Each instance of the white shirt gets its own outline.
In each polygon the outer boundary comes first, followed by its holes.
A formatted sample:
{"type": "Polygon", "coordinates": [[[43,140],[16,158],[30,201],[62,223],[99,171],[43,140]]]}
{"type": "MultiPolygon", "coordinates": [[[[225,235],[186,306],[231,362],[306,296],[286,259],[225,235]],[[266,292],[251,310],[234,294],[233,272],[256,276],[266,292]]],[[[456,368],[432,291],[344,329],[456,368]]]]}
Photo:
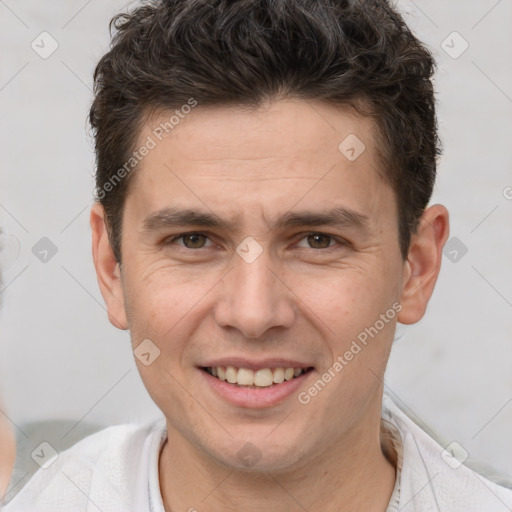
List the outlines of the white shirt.
{"type": "MultiPolygon", "coordinates": [[[[3,512],[158,512],[165,512],[159,487],[158,464],[160,450],[167,436],[164,419],[146,426],[124,425],[111,427],[90,436],[60,454],[57,460],[45,470],[41,469],[5,507],[3,512]]],[[[397,455],[397,476],[393,493],[386,512],[512,512],[512,489],[492,482],[451,457],[439,444],[414,422],[385,394],[383,398],[382,423],[390,433],[397,455]]]]}

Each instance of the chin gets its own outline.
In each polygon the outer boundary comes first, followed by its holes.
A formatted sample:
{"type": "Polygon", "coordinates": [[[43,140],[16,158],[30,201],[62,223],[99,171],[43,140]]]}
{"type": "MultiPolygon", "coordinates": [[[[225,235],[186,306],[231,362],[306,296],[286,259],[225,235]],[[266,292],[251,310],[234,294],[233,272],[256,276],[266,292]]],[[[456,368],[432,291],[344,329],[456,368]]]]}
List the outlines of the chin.
{"type": "Polygon", "coordinates": [[[249,438],[238,437],[238,439],[224,450],[219,451],[219,444],[216,444],[214,450],[208,450],[217,461],[233,470],[237,471],[252,473],[275,472],[284,472],[295,469],[304,464],[304,452],[302,444],[299,440],[296,444],[290,444],[290,438],[284,439],[278,436],[270,442],[267,438],[268,430],[260,436],[253,436],[249,438]]]}

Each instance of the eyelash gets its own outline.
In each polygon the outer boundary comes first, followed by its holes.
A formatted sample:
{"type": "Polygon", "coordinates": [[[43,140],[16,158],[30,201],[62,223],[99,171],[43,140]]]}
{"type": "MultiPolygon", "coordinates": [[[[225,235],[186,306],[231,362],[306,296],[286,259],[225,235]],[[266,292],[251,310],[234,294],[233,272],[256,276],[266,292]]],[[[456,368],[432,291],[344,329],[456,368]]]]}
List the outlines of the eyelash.
{"type": "MultiPolygon", "coordinates": [[[[318,232],[308,232],[303,234],[302,234],[301,238],[297,239],[298,242],[310,236],[315,235],[319,235],[330,238],[342,246],[346,246],[350,244],[345,240],[339,237],[332,235],[328,233],[318,232]]],[[[173,237],[170,237],[164,241],[164,245],[169,245],[173,244],[176,240],[182,239],[186,236],[191,235],[202,235],[210,239],[207,233],[194,231],[190,232],[182,233],[173,237]]],[[[327,247],[322,249],[318,249],[310,248],[312,250],[317,252],[324,251],[335,248],[335,245],[331,245],[327,247]]],[[[203,247],[196,249],[191,249],[184,246],[180,246],[184,249],[192,251],[198,251],[202,249],[206,249],[208,247],[203,247]]]]}

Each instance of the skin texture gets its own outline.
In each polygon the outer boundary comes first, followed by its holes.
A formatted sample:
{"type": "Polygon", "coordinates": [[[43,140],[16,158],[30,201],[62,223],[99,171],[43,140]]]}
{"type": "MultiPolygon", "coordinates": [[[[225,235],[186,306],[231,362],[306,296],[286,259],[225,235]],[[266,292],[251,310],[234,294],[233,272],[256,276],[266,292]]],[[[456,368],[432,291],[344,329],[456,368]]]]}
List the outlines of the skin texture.
{"type": "MultiPolygon", "coordinates": [[[[409,324],[422,319],[439,273],[443,246],[448,236],[448,212],[439,204],[426,209],[405,262],[400,255],[395,193],[381,178],[372,122],[351,112],[316,102],[287,99],[272,102],[256,110],[223,107],[195,109],[143,159],[131,185],[123,213],[122,266],[117,265],[110,247],[101,204],[92,208],[93,255],[99,283],[113,326],[130,331],[134,349],[147,338],[159,348],[161,354],[149,367],[137,362],[145,387],[167,418],[169,436],[160,456],[160,483],[166,510],[237,511],[354,510],[385,511],[395,480],[395,467],[385,458],[379,432],[384,373],[394,337],[396,321],[409,324]],[[350,346],[359,333],[373,325],[396,301],[401,303],[401,311],[306,405],[299,403],[296,393],[275,406],[257,409],[235,406],[216,396],[197,367],[211,358],[240,356],[251,360],[271,357],[298,360],[314,368],[298,391],[307,390],[350,346]],[[215,214],[228,221],[239,221],[232,230],[193,225],[144,229],[144,218],[169,206],[184,207],[215,214]],[[367,217],[366,225],[274,227],[276,219],[289,211],[321,212],[337,206],[350,209],[367,217]],[[248,235],[254,238],[264,251],[253,263],[247,263],[235,250],[248,235]],[[352,133],[365,143],[366,150],[352,162],[337,147],[352,133]],[[250,441],[262,456],[256,464],[247,469],[236,453],[250,441]],[[204,233],[205,237],[172,239],[190,231],[204,233]]],[[[150,119],[140,135],[141,144],[165,116],[150,119]]]]}

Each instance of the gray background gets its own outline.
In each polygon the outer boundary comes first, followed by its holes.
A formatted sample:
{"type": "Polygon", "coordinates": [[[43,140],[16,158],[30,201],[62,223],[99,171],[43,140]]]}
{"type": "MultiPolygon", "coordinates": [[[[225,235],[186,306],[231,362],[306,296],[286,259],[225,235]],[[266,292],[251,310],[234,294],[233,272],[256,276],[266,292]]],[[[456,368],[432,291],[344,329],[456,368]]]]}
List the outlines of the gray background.
{"type": "MultiPolygon", "coordinates": [[[[150,420],[159,415],[139,379],[129,346],[128,334],[110,326],[94,274],[90,245],[89,210],[92,203],[94,156],[85,121],[90,103],[93,66],[108,47],[108,22],[113,14],[135,4],[111,0],[68,1],[0,0],[0,38],[2,50],[0,77],[1,158],[0,223],[11,235],[1,257],[4,267],[3,308],[0,314],[0,369],[1,387],[8,413],[22,439],[24,423],[60,418],[79,431],[86,422],[99,425],[150,420]],[[47,31],[60,47],[46,59],[41,58],[31,47],[32,40],[41,45],[41,32],[47,31]],[[45,236],[58,248],[56,254],[43,263],[31,250],[45,236]]],[[[451,232],[468,250],[445,256],[437,287],[424,320],[413,326],[400,326],[386,376],[387,391],[403,406],[410,409],[448,441],[458,441],[474,459],[484,461],[506,475],[512,475],[512,159],[510,150],[512,129],[512,0],[437,0],[418,2],[405,0],[398,3],[415,33],[432,48],[439,65],[436,82],[441,137],[445,148],[433,201],[445,204],[451,213],[451,232]],[[459,57],[465,41],[470,45],[459,57]]],[[[45,39],[45,50],[50,48],[50,39],[45,39]]]]}

